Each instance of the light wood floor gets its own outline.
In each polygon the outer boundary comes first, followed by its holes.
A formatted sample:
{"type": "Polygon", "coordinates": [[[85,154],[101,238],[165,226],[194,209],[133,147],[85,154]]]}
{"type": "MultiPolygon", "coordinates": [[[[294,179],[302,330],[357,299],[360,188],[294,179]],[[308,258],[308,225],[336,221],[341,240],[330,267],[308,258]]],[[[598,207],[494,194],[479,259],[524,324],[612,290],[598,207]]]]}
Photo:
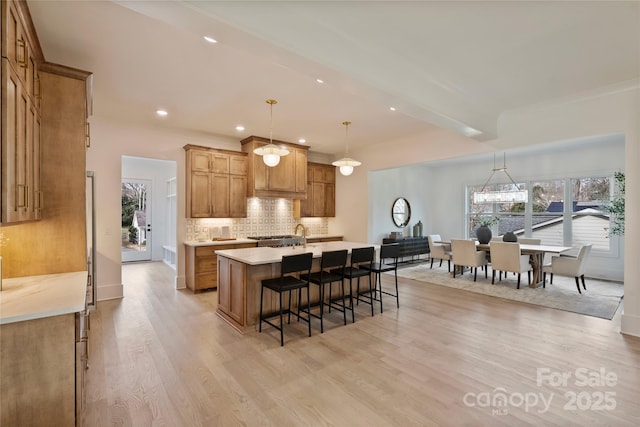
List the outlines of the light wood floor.
{"type": "Polygon", "coordinates": [[[188,290],[173,290],[172,271],[162,263],[142,263],[123,266],[124,299],[100,302],[91,319],[89,368],[86,379],[85,426],[477,426],[563,426],[640,426],[640,339],[618,333],[619,314],[611,321],[511,301],[400,278],[401,297],[399,310],[388,296],[384,314],[371,317],[368,305],[359,305],[355,324],[342,325],[333,311],[322,335],[316,323],[309,339],[303,322],[285,328],[285,347],[280,347],[276,330],[239,334],[215,315],[216,292],[193,294],[188,290]],[[549,377],[568,376],[565,384],[550,384],[549,377]],[[581,383],[586,375],[592,380],[588,386],[581,383]],[[551,374],[538,381],[538,372],[551,374]],[[552,400],[548,409],[541,399],[552,400]]]}

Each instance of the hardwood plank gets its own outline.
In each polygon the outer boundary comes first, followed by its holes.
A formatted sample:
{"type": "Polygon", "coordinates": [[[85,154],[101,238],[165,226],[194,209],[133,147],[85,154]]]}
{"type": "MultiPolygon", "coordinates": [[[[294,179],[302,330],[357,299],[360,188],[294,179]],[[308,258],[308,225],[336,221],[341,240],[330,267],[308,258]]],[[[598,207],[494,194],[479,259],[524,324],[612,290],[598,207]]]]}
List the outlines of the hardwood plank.
{"type": "MultiPolygon", "coordinates": [[[[396,309],[394,298],[385,297],[385,312],[371,317],[368,304],[356,306],[356,322],[343,327],[341,314],[333,312],[325,318],[329,326],[321,335],[317,321],[313,323],[313,337],[307,338],[306,323],[293,321],[285,327],[285,347],[280,347],[278,333],[269,327],[262,333],[250,330],[241,335],[215,315],[217,296],[215,291],[193,294],[187,290],[173,290],[173,270],[161,263],[143,263],[123,266],[124,300],[98,302],[98,311],[92,314],[90,337],[90,368],[87,372],[87,399],[84,416],[85,426],[115,425],[134,426],[159,425],[184,426],[238,425],[283,426],[318,425],[354,426],[535,425],[639,425],[640,408],[636,398],[640,393],[640,339],[619,334],[619,313],[610,321],[400,278],[400,309],[396,309]],[[478,396],[494,396],[502,390],[512,398],[539,396],[552,399],[548,409],[539,404],[526,409],[522,405],[479,406],[478,396]],[[615,410],[565,409],[571,393],[592,399],[605,392],[614,392],[615,410]],[[577,384],[576,368],[594,375],[602,369],[618,376],[613,386],[577,384]],[[538,379],[538,369],[571,376],[566,384],[556,385],[538,379]]],[[[383,277],[384,287],[392,286],[391,277],[383,277]]]]}

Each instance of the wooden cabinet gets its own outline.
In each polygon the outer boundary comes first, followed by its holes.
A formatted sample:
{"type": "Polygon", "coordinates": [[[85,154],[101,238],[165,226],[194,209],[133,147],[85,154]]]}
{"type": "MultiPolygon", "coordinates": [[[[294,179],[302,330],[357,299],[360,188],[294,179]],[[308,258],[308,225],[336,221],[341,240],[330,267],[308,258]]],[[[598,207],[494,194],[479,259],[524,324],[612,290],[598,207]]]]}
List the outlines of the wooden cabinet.
{"type": "Polygon", "coordinates": [[[68,426],[81,425],[76,423],[76,366],[75,313],[0,325],[1,337],[0,356],[3,380],[1,386],[2,406],[0,410],[0,426],[48,426],[53,425],[68,426]]]}
{"type": "Polygon", "coordinates": [[[274,167],[269,167],[264,164],[262,157],[253,153],[254,149],[269,144],[269,139],[252,136],[241,141],[243,152],[248,153],[248,171],[247,176],[248,182],[247,193],[248,197],[277,197],[303,199],[307,199],[307,165],[308,147],[281,141],[273,140],[273,144],[285,146],[290,152],[287,156],[282,156],[278,165],[274,167]]]}
{"type": "Polygon", "coordinates": [[[2,126],[1,143],[2,172],[0,176],[2,193],[0,201],[1,223],[11,223],[41,219],[41,206],[43,198],[40,182],[40,132],[41,126],[39,65],[43,59],[39,44],[31,23],[23,18],[29,16],[26,3],[9,0],[1,2],[2,20],[2,79],[1,119],[2,126]]]}
{"type": "Polygon", "coordinates": [[[308,163],[307,200],[301,200],[294,205],[294,209],[299,212],[299,216],[304,217],[335,217],[335,166],[316,163],[308,163]]]}
{"type": "Polygon", "coordinates": [[[218,267],[220,276],[225,278],[226,286],[220,286],[218,292],[218,306],[217,310],[225,315],[235,324],[239,327],[245,326],[245,311],[244,298],[246,286],[246,279],[245,264],[237,261],[226,258],[221,258],[218,262],[218,267]]]}
{"type": "Polygon", "coordinates": [[[197,246],[185,245],[186,263],[186,286],[193,291],[198,291],[217,287],[217,277],[218,271],[216,250],[235,249],[252,247],[256,247],[256,243],[236,243],[234,244],[223,244],[203,246],[197,246]]]}
{"type": "Polygon", "coordinates": [[[247,155],[243,153],[188,145],[184,147],[186,151],[186,175],[187,211],[186,216],[190,218],[211,218],[218,217],[225,218],[246,217],[247,175],[247,155]]]}

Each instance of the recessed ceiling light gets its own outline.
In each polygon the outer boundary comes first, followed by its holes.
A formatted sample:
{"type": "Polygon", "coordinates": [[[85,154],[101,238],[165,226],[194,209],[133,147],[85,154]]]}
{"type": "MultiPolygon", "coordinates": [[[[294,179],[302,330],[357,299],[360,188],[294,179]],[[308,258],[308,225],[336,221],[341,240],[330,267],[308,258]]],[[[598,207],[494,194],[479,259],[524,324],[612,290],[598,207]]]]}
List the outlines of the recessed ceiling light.
{"type": "Polygon", "coordinates": [[[209,36],[203,36],[204,40],[205,40],[210,43],[215,44],[213,43],[217,43],[217,40],[209,36]]]}
{"type": "Polygon", "coordinates": [[[236,131],[243,131],[245,130],[244,126],[240,125],[238,125],[235,127],[236,131]]]}
{"type": "Polygon", "coordinates": [[[162,109],[158,109],[157,111],[156,109],[156,114],[161,117],[164,117],[168,115],[168,113],[167,111],[162,109]]]}
{"type": "Polygon", "coordinates": [[[316,82],[321,84],[324,83],[324,80],[323,80],[319,78],[318,79],[317,77],[316,82]]]}
{"type": "Polygon", "coordinates": [[[301,138],[297,141],[302,144],[306,143],[306,139],[302,138],[301,138]]]}
{"type": "Polygon", "coordinates": [[[390,110],[392,111],[396,111],[396,108],[392,106],[393,107],[389,107],[390,110]]]}

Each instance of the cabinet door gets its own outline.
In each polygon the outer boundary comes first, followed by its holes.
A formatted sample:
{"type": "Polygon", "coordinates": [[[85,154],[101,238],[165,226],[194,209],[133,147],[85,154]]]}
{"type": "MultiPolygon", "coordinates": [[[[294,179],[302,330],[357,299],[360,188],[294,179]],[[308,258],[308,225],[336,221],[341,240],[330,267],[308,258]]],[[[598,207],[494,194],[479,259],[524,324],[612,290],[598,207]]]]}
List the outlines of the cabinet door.
{"type": "Polygon", "coordinates": [[[209,152],[205,151],[194,150],[190,150],[189,153],[190,157],[190,161],[191,171],[209,172],[211,169],[211,157],[209,152]]]}
{"type": "Polygon", "coordinates": [[[324,212],[323,217],[335,217],[335,184],[326,183],[324,189],[324,212]]]}
{"type": "Polygon", "coordinates": [[[16,188],[17,170],[17,166],[16,162],[11,160],[16,158],[19,142],[18,121],[20,100],[21,84],[17,75],[10,66],[8,60],[3,58],[2,61],[2,120],[2,156],[2,166],[1,170],[2,176],[2,222],[13,222],[19,220],[17,202],[17,197],[18,189],[16,188]]]}
{"type": "Polygon", "coordinates": [[[323,217],[325,212],[325,185],[327,184],[312,182],[312,195],[313,217],[323,217]]]}
{"type": "Polygon", "coordinates": [[[314,216],[313,207],[313,183],[308,181],[307,186],[307,200],[300,200],[300,215],[303,217],[310,217],[314,216]]]}
{"type": "Polygon", "coordinates": [[[246,198],[247,188],[247,180],[246,176],[234,175],[229,175],[229,216],[233,218],[243,218],[247,216],[247,202],[246,198]]]}
{"type": "Polygon", "coordinates": [[[41,182],[40,178],[41,172],[41,120],[37,106],[32,103],[31,106],[32,111],[31,115],[32,119],[32,129],[30,149],[31,153],[31,171],[30,175],[32,192],[31,192],[33,215],[33,219],[37,220],[41,219],[41,214],[44,202],[44,195],[41,189],[41,182]]]}
{"type": "MultiPolygon", "coordinates": [[[[268,190],[292,192],[296,191],[297,182],[296,167],[296,150],[290,150],[290,154],[280,158],[280,162],[277,166],[268,168],[267,170],[268,178],[268,190]]],[[[306,171],[305,173],[305,187],[306,189],[306,171]]]]}
{"type": "Polygon", "coordinates": [[[218,281],[217,285],[218,303],[218,309],[224,313],[229,315],[230,307],[230,303],[231,289],[229,285],[230,275],[230,264],[231,260],[223,257],[224,258],[218,258],[217,263],[217,267],[218,281]]]}
{"type": "Polygon", "coordinates": [[[212,174],[212,191],[211,198],[213,203],[212,212],[212,217],[229,217],[229,175],[225,174],[212,174]]]}
{"type": "Polygon", "coordinates": [[[307,151],[300,149],[294,149],[292,154],[295,156],[295,172],[293,176],[295,177],[295,187],[294,191],[298,193],[305,193],[307,186],[307,151]]]}
{"type": "Polygon", "coordinates": [[[240,325],[244,326],[244,322],[245,318],[244,314],[245,298],[245,264],[233,260],[229,260],[228,282],[230,286],[229,305],[228,315],[240,325]]]}
{"type": "Polygon", "coordinates": [[[211,153],[211,167],[212,167],[211,171],[215,173],[219,173],[228,174],[229,172],[229,155],[222,153],[211,153]]]}
{"type": "Polygon", "coordinates": [[[212,204],[211,195],[211,190],[212,186],[211,181],[211,174],[204,172],[191,172],[191,183],[190,190],[191,194],[190,199],[190,212],[188,212],[187,216],[193,218],[205,218],[211,216],[211,208],[212,204]]]}
{"type": "Polygon", "coordinates": [[[247,166],[248,162],[247,160],[247,156],[231,155],[229,157],[229,173],[233,175],[242,175],[247,176],[247,166]]]}

